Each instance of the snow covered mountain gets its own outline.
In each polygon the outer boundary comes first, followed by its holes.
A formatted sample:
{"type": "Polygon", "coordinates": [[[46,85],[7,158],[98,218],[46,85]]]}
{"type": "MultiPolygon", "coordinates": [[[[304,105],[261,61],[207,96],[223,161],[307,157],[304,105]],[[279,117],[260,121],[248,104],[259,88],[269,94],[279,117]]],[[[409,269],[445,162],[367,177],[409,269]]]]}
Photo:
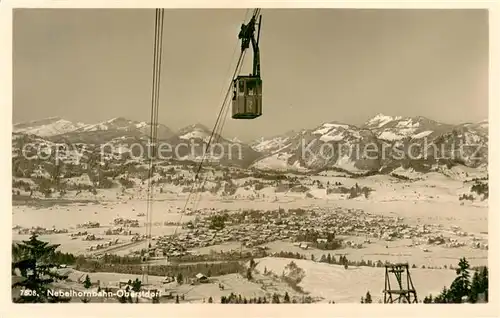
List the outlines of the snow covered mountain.
{"type": "Polygon", "coordinates": [[[452,129],[453,125],[444,124],[422,117],[396,117],[386,116],[379,114],[365,123],[364,127],[372,130],[379,139],[386,141],[395,141],[409,138],[418,139],[431,136],[436,136],[452,129]]]}
{"type": "MultiPolygon", "coordinates": [[[[212,138],[212,149],[208,153],[208,159],[224,165],[235,165],[267,170],[310,170],[335,169],[352,173],[365,173],[376,172],[389,173],[397,169],[412,169],[416,171],[430,171],[438,165],[457,163],[470,167],[487,166],[488,152],[488,121],[455,125],[444,124],[424,117],[412,117],[390,116],[378,114],[359,127],[352,125],[333,121],[324,123],[316,127],[299,131],[290,131],[284,134],[267,138],[260,138],[248,144],[235,139],[227,139],[216,134],[212,138]],[[437,149],[429,154],[428,149],[437,149]]],[[[75,123],[59,118],[51,118],[14,125],[13,144],[13,157],[27,135],[33,135],[35,140],[50,143],[61,142],[95,147],[106,143],[114,146],[112,151],[121,154],[129,150],[131,145],[137,143],[147,146],[151,127],[148,123],[131,120],[121,117],[94,124],[75,123]]],[[[199,161],[207,150],[206,145],[212,133],[211,129],[200,124],[190,125],[175,132],[160,123],[158,127],[158,138],[169,144],[168,150],[177,160],[199,161]]]]}
{"type": "Polygon", "coordinates": [[[361,148],[370,143],[379,144],[376,138],[370,129],[361,129],[355,126],[336,122],[329,122],[321,125],[313,129],[305,130],[288,140],[279,150],[264,158],[254,163],[253,167],[266,170],[282,169],[305,170],[310,169],[315,170],[327,167],[340,169],[353,172],[362,171],[366,171],[374,169],[378,163],[378,158],[374,160],[369,158],[356,158],[356,152],[351,150],[357,148],[361,148]]]}
{"type": "MultiPolygon", "coordinates": [[[[191,125],[183,128],[178,131],[177,134],[178,137],[183,140],[195,140],[199,141],[208,142],[212,134],[212,131],[208,129],[208,128],[201,124],[197,123],[198,124],[191,125]]],[[[218,134],[214,134],[212,138],[212,142],[218,139],[220,140],[222,138],[218,134]]],[[[225,139],[222,140],[225,141],[225,139]]]]}
{"type": "MultiPolygon", "coordinates": [[[[124,136],[132,136],[143,139],[150,135],[151,127],[149,123],[130,120],[122,117],[117,117],[104,122],[83,127],[73,132],[74,135],[82,135],[93,136],[97,135],[108,136],[114,136],[114,138],[124,136]]],[[[158,140],[170,138],[174,134],[171,129],[160,123],[157,128],[158,136],[158,140]]]]}
{"type": "Polygon", "coordinates": [[[392,121],[401,119],[401,116],[396,116],[396,117],[384,115],[384,114],[379,113],[364,124],[364,127],[370,129],[380,128],[386,124],[392,121]]]}
{"type": "Polygon", "coordinates": [[[488,138],[489,127],[489,123],[487,119],[477,123],[467,123],[460,125],[457,126],[457,128],[462,129],[466,129],[474,133],[482,136],[483,137],[488,138]]]}
{"type": "Polygon", "coordinates": [[[88,125],[77,130],[80,132],[85,132],[105,130],[122,130],[127,131],[133,129],[139,129],[147,127],[148,125],[147,123],[143,122],[132,121],[122,117],[117,117],[104,122],[101,122],[96,124],[88,125]]]}
{"type": "Polygon", "coordinates": [[[241,142],[227,139],[215,132],[212,137],[212,131],[200,123],[188,126],[181,129],[173,136],[167,140],[169,144],[173,146],[176,157],[185,160],[200,161],[205,153],[205,160],[228,165],[234,164],[247,167],[250,163],[259,158],[261,154],[253,149],[249,146],[241,142]],[[211,148],[206,148],[210,140],[211,148]]]}
{"type": "MultiPolygon", "coordinates": [[[[382,145],[388,149],[382,154],[381,169],[386,170],[395,167],[408,167],[423,171],[427,171],[435,168],[437,164],[448,164],[456,162],[472,167],[483,166],[487,164],[488,142],[488,121],[477,123],[468,123],[456,125],[445,124],[423,117],[417,117],[397,117],[372,129],[382,145]],[[403,158],[397,154],[402,152],[406,155],[403,158]]],[[[369,125],[369,121],[365,127],[369,125]]]]}
{"type": "Polygon", "coordinates": [[[268,170],[301,170],[338,169],[351,173],[390,172],[399,168],[420,171],[431,171],[440,165],[458,163],[472,167],[487,166],[488,140],[488,121],[456,125],[443,124],[424,117],[412,117],[390,116],[379,114],[360,127],[336,122],[325,123],[313,129],[305,130],[292,137],[283,135],[267,139],[256,140],[253,145],[254,149],[268,145],[271,153],[253,164],[253,168],[268,170]]]}
{"type": "Polygon", "coordinates": [[[62,119],[58,117],[52,117],[44,119],[14,124],[13,128],[13,132],[16,133],[33,134],[42,137],[48,137],[68,133],[79,129],[86,126],[84,123],[73,123],[67,120],[62,119]]]}
{"type": "Polygon", "coordinates": [[[262,137],[250,143],[250,145],[255,151],[263,153],[271,153],[276,151],[280,149],[286,145],[294,138],[302,132],[296,132],[296,131],[292,130],[284,134],[274,136],[266,138],[267,137],[262,137]]]}
{"type": "MultiPolygon", "coordinates": [[[[110,142],[117,139],[123,142],[128,141],[133,142],[146,139],[150,133],[151,127],[149,123],[130,120],[120,117],[94,124],[74,123],[64,119],[54,117],[46,119],[23,123],[15,124],[13,128],[14,133],[32,134],[40,137],[44,137],[54,142],[101,144],[110,142]]],[[[174,135],[173,131],[164,125],[158,124],[158,139],[167,139],[174,135]]]]}

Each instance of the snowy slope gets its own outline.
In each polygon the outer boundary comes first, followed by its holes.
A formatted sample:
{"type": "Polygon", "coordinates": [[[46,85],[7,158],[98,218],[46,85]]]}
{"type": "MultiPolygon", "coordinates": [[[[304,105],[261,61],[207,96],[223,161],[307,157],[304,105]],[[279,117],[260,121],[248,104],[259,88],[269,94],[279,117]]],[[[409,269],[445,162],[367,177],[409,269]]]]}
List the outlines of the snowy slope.
{"type": "Polygon", "coordinates": [[[450,163],[455,164],[462,164],[471,167],[487,166],[488,142],[488,121],[456,125],[443,124],[424,117],[409,117],[378,115],[367,121],[361,128],[351,125],[335,122],[327,122],[315,128],[303,131],[293,137],[276,137],[268,139],[254,145],[254,149],[261,149],[268,145],[274,150],[264,158],[253,164],[255,168],[268,170],[273,168],[278,170],[287,169],[295,170],[299,167],[310,169],[336,168],[349,172],[356,173],[374,171],[389,173],[396,169],[408,170],[417,174],[433,170],[433,165],[450,163]]]}
{"type": "MultiPolygon", "coordinates": [[[[150,135],[151,125],[143,121],[142,122],[131,120],[122,117],[118,117],[106,121],[91,125],[87,125],[79,129],[78,133],[90,132],[107,131],[125,132],[134,134],[137,133],[145,135],[150,135]]],[[[169,137],[173,134],[170,129],[160,123],[157,128],[159,138],[164,138],[169,137]]]]}
{"type": "Polygon", "coordinates": [[[247,145],[239,141],[229,140],[216,133],[212,135],[212,131],[200,123],[188,126],[181,129],[171,138],[167,140],[174,150],[176,158],[180,160],[199,161],[203,160],[221,163],[222,164],[233,164],[240,165],[247,167],[261,155],[247,145]],[[207,147],[209,140],[211,145],[209,150],[207,147]]]}
{"type": "MultiPolygon", "coordinates": [[[[134,121],[119,117],[93,124],[74,123],[70,121],[56,117],[15,124],[13,127],[13,133],[33,134],[41,137],[50,137],[57,142],[78,142],[98,144],[108,142],[113,139],[123,136],[129,137],[133,136],[138,138],[150,135],[151,125],[145,122],[134,121]]],[[[158,128],[158,137],[163,139],[171,137],[173,133],[169,128],[159,123],[158,128]]]]}
{"type": "Polygon", "coordinates": [[[37,135],[43,137],[48,137],[68,133],[77,130],[87,125],[80,123],[74,123],[70,121],[62,119],[58,117],[51,117],[51,118],[15,124],[13,127],[13,132],[18,133],[30,134],[37,135]]]}
{"type": "MultiPolygon", "coordinates": [[[[194,124],[180,129],[177,133],[178,137],[183,140],[190,140],[192,139],[207,142],[209,141],[212,134],[212,131],[208,129],[208,128],[201,124],[194,124]]],[[[218,138],[221,140],[220,136],[215,133],[211,140],[214,141],[218,138]]]]}
{"type": "Polygon", "coordinates": [[[269,154],[287,146],[290,145],[291,140],[292,140],[305,131],[305,130],[298,132],[292,130],[283,134],[270,137],[266,138],[267,137],[262,137],[250,143],[250,145],[255,151],[269,154]]]}
{"type": "Polygon", "coordinates": [[[289,137],[285,142],[280,144],[281,148],[276,150],[275,152],[253,164],[253,168],[269,170],[273,167],[280,170],[286,167],[293,170],[301,170],[305,169],[316,170],[330,167],[334,167],[352,172],[360,172],[378,168],[377,166],[373,167],[371,160],[365,158],[359,159],[355,158],[356,153],[355,149],[369,143],[377,143],[376,138],[370,130],[366,129],[360,129],[355,126],[336,122],[329,122],[308,130],[304,130],[293,137],[289,137]]]}
{"type": "MultiPolygon", "coordinates": [[[[326,301],[333,300],[337,303],[359,303],[361,297],[369,291],[375,304],[383,298],[384,276],[384,269],[373,267],[351,267],[347,270],[341,266],[315,262],[308,260],[293,260],[298,267],[304,270],[305,277],[300,281],[299,286],[301,287],[312,296],[324,298],[326,301]]],[[[449,286],[457,274],[450,270],[411,269],[411,275],[413,280],[418,288],[419,295],[427,295],[431,293],[436,296],[442,290],[443,286],[449,286]]],[[[265,270],[272,272],[277,275],[281,275],[284,271],[287,265],[292,261],[291,259],[266,257],[267,258],[257,259],[257,269],[262,272],[265,270]]]]}
{"type": "MultiPolygon", "coordinates": [[[[399,168],[420,173],[431,170],[432,166],[436,164],[458,163],[470,167],[487,166],[488,150],[488,121],[455,125],[444,124],[424,117],[406,117],[378,114],[360,127],[334,121],[326,122],[313,128],[289,132],[267,138],[260,138],[247,145],[236,139],[228,140],[214,133],[211,146],[217,146],[225,152],[222,157],[216,160],[221,163],[243,165],[265,170],[317,170],[333,168],[354,173],[376,171],[387,173],[399,168]],[[423,160],[419,159],[395,159],[393,155],[399,150],[409,153],[429,145],[438,147],[439,151],[423,160]],[[454,153],[458,149],[463,149],[459,158],[454,157],[446,162],[440,159],[454,153]],[[375,147],[375,152],[368,157],[365,150],[370,146],[375,147]]],[[[151,128],[151,124],[119,117],[94,124],[73,123],[63,119],[54,117],[15,125],[13,139],[29,134],[38,136],[48,142],[91,145],[109,144],[114,147],[113,152],[119,154],[128,152],[132,143],[147,144],[151,128]]],[[[158,124],[158,138],[168,143],[177,152],[176,159],[199,161],[203,156],[204,146],[209,141],[212,131],[201,124],[190,125],[174,132],[164,125],[158,124]],[[197,148],[193,152],[191,147],[178,147],[178,146],[195,144],[197,148]]],[[[13,156],[20,155],[15,146],[13,150],[13,156]]]]}
{"type": "Polygon", "coordinates": [[[380,128],[386,124],[392,121],[401,119],[403,117],[398,116],[394,117],[392,116],[388,116],[380,113],[375,116],[366,122],[364,126],[369,129],[380,128]]]}
{"type": "Polygon", "coordinates": [[[396,117],[384,116],[382,120],[382,115],[378,115],[365,124],[365,127],[371,129],[376,134],[379,139],[391,142],[405,139],[406,138],[418,139],[427,138],[431,138],[450,130],[454,127],[453,126],[441,123],[422,117],[396,117]],[[373,123],[378,123],[378,125],[374,125],[373,123]]]}

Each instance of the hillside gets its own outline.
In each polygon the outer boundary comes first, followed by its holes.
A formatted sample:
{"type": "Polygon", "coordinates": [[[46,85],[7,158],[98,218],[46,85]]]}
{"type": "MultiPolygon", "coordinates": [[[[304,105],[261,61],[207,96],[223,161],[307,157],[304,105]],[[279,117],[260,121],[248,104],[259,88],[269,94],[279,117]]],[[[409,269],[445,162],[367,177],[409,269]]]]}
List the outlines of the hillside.
{"type": "MultiPolygon", "coordinates": [[[[337,303],[358,303],[368,290],[371,294],[375,303],[383,300],[384,276],[384,268],[358,267],[353,267],[346,270],[342,266],[313,262],[309,260],[293,260],[297,265],[305,271],[305,275],[299,286],[301,287],[313,297],[321,297],[326,301],[333,300],[337,303]]],[[[455,277],[455,272],[450,270],[437,270],[413,269],[411,275],[416,288],[420,295],[439,294],[444,286],[449,286],[455,277]]],[[[282,258],[264,258],[257,261],[257,269],[261,271],[265,269],[274,273],[280,275],[291,260],[282,258]]]]}

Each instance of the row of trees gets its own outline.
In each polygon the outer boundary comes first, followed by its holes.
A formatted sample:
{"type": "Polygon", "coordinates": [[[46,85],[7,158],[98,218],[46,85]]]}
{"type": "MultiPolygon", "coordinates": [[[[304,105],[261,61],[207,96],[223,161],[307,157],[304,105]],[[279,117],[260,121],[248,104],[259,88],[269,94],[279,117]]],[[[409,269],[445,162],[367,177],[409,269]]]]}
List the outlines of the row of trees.
{"type": "Polygon", "coordinates": [[[470,272],[471,268],[469,262],[463,257],[459,262],[456,271],[457,276],[451,284],[449,288],[444,287],[442,291],[438,296],[434,297],[431,295],[424,297],[424,303],[461,303],[465,301],[468,302],[475,303],[481,298],[482,301],[488,302],[488,267],[480,267],[474,270],[474,273],[471,278],[470,272]]]}
{"type": "MultiPolygon", "coordinates": [[[[384,267],[385,264],[390,263],[387,261],[384,262],[380,260],[375,261],[369,260],[350,260],[344,255],[340,255],[337,259],[334,255],[330,254],[323,254],[318,260],[313,253],[310,258],[313,261],[337,265],[347,266],[368,267],[384,267]]],[[[297,252],[281,251],[270,254],[269,256],[275,257],[297,259],[303,259],[305,260],[309,258],[304,254],[301,254],[297,252]]],[[[422,265],[421,268],[436,269],[441,269],[441,267],[437,267],[429,266],[422,265]]],[[[452,270],[453,266],[449,266],[444,265],[444,269],[451,268],[452,270]]],[[[414,268],[418,268],[414,263],[411,267],[414,268]]]]}
{"type": "MultiPolygon", "coordinates": [[[[157,276],[173,276],[172,273],[181,273],[185,277],[192,277],[199,273],[203,273],[208,276],[217,276],[235,273],[241,273],[243,270],[243,266],[237,261],[227,261],[227,262],[188,264],[178,265],[159,265],[151,266],[149,271],[150,275],[157,276]]],[[[84,260],[81,262],[77,262],[74,267],[78,270],[89,272],[111,272],[127,274],[135,274],[140,275],[142,272],[142,268],[141,264],[111,264],[100,261],[92,260],[84,260]]]]}
{"type": "Polygon", "coordinates": [[[267,255],[266,251],[262,250],[257,251],[253,252],[247,251],[238,251],[234,250],[225,252],[224,251],[207,254],[190,255],[190,254],[179,256],[173,256],[169,257],[169,262],[174,263],[187,263],[202,262],[225,261],[248,260],[253,257],[257,258],[266,257],[267,255]]]}
{"type": "MultiPolygon", "coordinates": [[[[268,300],[266,296],[260,297],[254,297],[250,298],[242,297],[239,293],[238,295],[231,293],[227,296],[222,296],[220,300],[220,304],[265,304],[270,303],[274,304],[287,303],[312,303],[313,301],[312,297],[308,296],[303,296],[300,298],[293,298],[286,292],[283,296],[274,292],[268,300]]],[[[207,302],[212,303],[214,302],[211,296],[207,302]]]]}

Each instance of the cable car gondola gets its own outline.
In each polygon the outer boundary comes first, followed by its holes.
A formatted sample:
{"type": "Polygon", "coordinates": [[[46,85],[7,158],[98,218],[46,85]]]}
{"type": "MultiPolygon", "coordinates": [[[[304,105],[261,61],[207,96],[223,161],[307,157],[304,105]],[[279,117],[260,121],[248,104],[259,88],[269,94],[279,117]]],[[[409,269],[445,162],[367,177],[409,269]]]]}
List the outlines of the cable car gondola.
{"type": "Polygon", "coordinates": [[[249,48],[250,43],[252,44],[253,52],[253,73],[248,75],[238,75],[233,81],[232,117],[234,119],[254,119],[262,115],[262,80],[260,76],[260,60],[259,41],[262,16],[259,15],[260,10],[257,10],[248,24],[242,24],[240,32],[238,36],[242,41],[241,48],[242,52],[249,48]],[[258,27],[257,40],[255,37],[255,29],[256,23],[258,27]],[[259,20],[258,25],[256,22],[257,16],[259,16],[259,20]]]}

